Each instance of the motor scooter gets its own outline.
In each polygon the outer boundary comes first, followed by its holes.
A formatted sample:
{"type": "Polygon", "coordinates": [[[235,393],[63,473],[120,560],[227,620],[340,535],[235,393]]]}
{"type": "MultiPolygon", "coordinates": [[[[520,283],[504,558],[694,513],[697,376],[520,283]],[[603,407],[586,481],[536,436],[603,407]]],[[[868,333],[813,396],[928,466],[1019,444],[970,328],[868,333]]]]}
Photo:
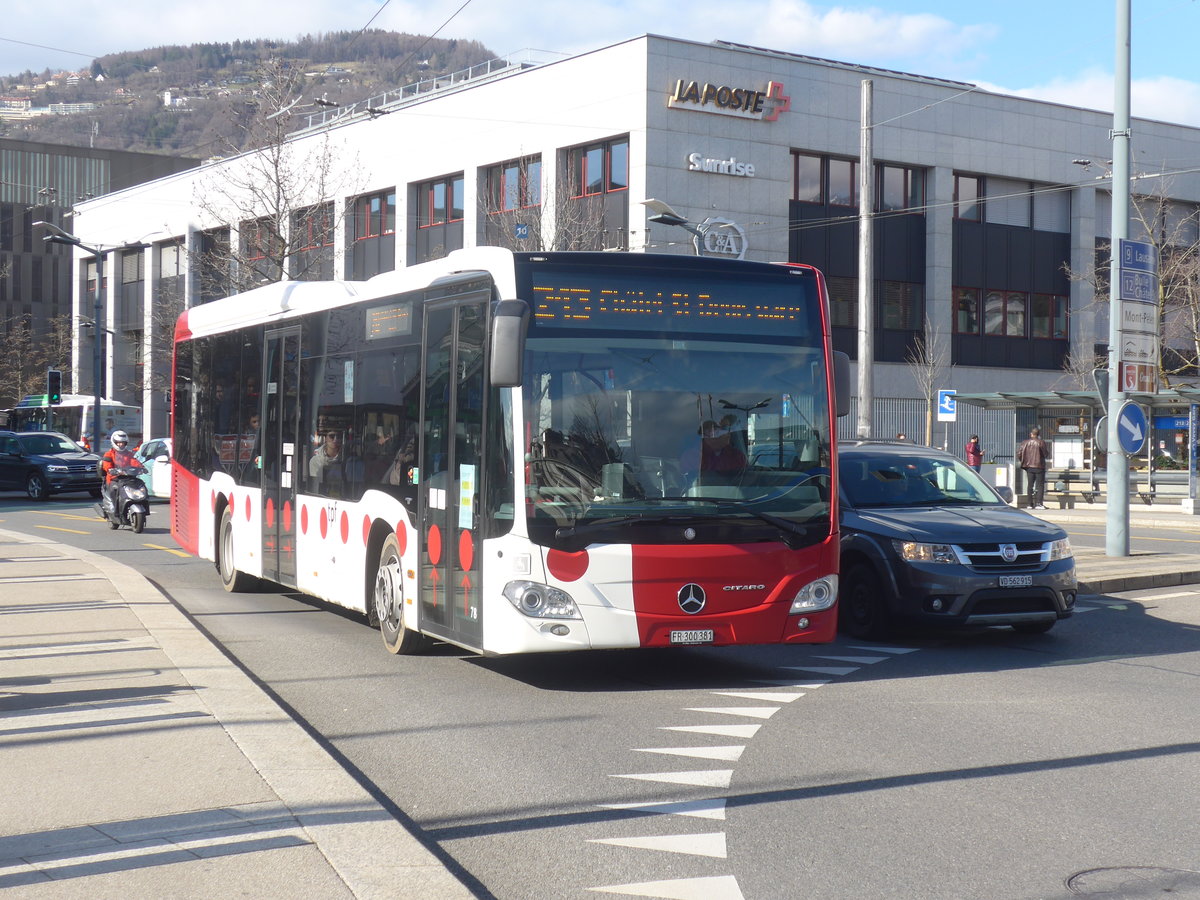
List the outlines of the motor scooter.
{"type": "Polygon", "coordinates": [[[135,533],[142,533],[149,512],[148,489],[138,476],[143,469],[132,467],[117,467],[112,470],[115,476],[114,484],[105,489],[100,503],[96,505],[96,510],[108,523],[113,530],[127,524],[135,533]]]}

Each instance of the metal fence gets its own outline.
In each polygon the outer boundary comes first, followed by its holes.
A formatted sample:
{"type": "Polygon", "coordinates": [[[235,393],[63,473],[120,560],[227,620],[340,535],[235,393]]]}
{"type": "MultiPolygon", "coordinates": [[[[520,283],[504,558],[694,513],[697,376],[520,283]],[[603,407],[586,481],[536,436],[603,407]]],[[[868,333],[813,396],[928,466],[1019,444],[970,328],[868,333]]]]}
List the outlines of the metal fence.
{"type": "MultiPolygon", "coordinates": [[[[972,434],[978,435],[987,462],[1013,463],[1016,445],[1016,419],[1014,410],[991,410],[959,403],[955,422],[933,422],[933,446],[945,449],[961,458],[965,457],[963,449],[972,434]]],[[[902,432],[910,442],[925,444],[926,415],[927,404],[924,400],[912,398],[877,398],[873,406],[873,438],[892,439],[902,432]]],[[[838,440],[854,440],[857,436],[858,398],[852,396],[849,414],[838,419],[838,440]]]]}

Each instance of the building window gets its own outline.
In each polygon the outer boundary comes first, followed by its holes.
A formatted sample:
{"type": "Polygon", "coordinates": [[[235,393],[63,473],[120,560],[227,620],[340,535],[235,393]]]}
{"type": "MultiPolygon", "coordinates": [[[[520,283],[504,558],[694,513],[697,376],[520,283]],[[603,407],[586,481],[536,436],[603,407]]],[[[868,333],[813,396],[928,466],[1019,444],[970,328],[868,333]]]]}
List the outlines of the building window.
{"type": "Polygon", "coordinates": [[[198,237],[198,264],[195,268],[198,275],[198,302],[202,304],[224,297],[230,293],[231,279],[230,230],[226,228],[218,228],[201,232],[198,237]]]}
{"type": "Polygon", "coordinates": [[[962,175],[956,174],[954,178],[954,206],[956,218],[977,222],[982,220],[983,179],[977,176],[962,175]]]}
{"type": "Polygon", "coordinates": [[[293,213],[291,226],[293,251],[289,259],[290,277],[295,280],[329,280],[333,278],[334,249],[334,209],[332,201],[299,210],[293,213]]]}
{"type": "Polygon", "coordinates": [[[857,192],[857,171],[858,165],[855,161],[831,158],[827,160],[828,182],[828,203],[832,206],[842,206],[853,207],[858,205],[857,192]]]}
{"type": "Polygon", "coordinates": [[[979,320],[979,289],[967,288],[954,288],[954,302],[955,332],[959,334],[977,335],[980,329],[979,320]]]}
{"type": "Polygon", "coordinates": [[[877,183],[875,205],[876,211],[899,211],[904,210],[923,211],[925,203],[925,171],[921,169],[884,165],[879,165],[877,169],[877,183]]]}
{"type": "Polygon", "coordinates": [[[460,221],[464,218],[463,198],[464,192],[464,177],[460,174],[417,185],[418,204],[417,209],[417,228],[425,228],[460,221]]]}
{"type": "Polygon", "coordinates": [[[116,325],[123,330],[140,330],[144,327],[143,318],[144,267],[145,255],[141,250],[121,252],[119,259],[120,265],[120,286],[117,301],[116,325]]]}
{"type": "Polygon", "coordinates": [[[628,167],[629,151],[627,138],[620,138],[572,149],[567,153],[573,197],[593,196],[626,190],[628,186],[628,167]]]}
{"type": "Polygon", "coordinates": [[[830,303],[830,321],[831,327],[857,328],[858,322],[858,277],[830,277],[826,279],[830,303]]]}
{"type": "Polygon", "coordinates": [[[353,198],[348,202],[352,210],[347,231],[351,238],[346,263],[347,268],[346,277],[352,280],[364,280],[382,272],[395,269],[396,195],[394,189],[353,198]]]}
{"type": "Polygon", "coordinates": [[[239,228],[240,256],[241,269],[238,280],[240,289],[244,290],[282,280],[283,241],[272,218],[242,221],[239,228]]]}
{"type": "Polygon", "coordinates": [[[923,310],[923,286],[915,283],[884,281],[882,285],[882,301],[879,305],[882,313],[882,327],[891,330],[919,330],[923,310]]]}
{"type": "Polygon", "coordinates": [[[819,204],[824,202],[824,186],[822,172],[822,157],[814,155],[793,151],[793,200],[819,204]]]}
{"type": "Polygon", "coordinates": [[[1067,317],[1067,297],[1044,294],[1034,294],[1032,298],[1031,337],[1035,338],[1064,340],[1069,337],[1067,317]]]}
{"type": "Polygon", "coordinates": [[[1025,327],[1028,304],[1028,296],[1025,292],[1009,291],[990,291],[986,293],[984,322],[985,334],[990,336],[1025,337],[1027,332],[1025,327]]]}
{"type": "Polygon", "coordinates": [[[492,214],[541,206],[541,158],[532,158],[511,161],[486,169],[487,213],[492,214]]]}

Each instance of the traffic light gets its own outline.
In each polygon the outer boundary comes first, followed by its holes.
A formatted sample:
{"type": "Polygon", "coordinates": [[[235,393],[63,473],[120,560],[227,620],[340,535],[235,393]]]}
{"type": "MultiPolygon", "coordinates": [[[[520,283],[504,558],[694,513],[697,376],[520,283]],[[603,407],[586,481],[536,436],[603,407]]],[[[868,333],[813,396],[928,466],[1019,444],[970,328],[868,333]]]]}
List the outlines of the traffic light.
{"type": "Polygon", "coordinates": [[[62,400],[62,374],[60,370],[47,369],[47,395],[49,405],[55,405],[60,404],[62,400]]]}

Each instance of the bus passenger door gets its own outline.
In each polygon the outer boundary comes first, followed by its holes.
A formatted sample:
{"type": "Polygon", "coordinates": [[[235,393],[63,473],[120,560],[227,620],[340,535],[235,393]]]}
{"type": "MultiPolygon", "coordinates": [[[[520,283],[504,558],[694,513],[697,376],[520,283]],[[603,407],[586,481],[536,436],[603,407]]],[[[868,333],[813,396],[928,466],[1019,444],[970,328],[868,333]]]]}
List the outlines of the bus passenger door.
{"type": "Polygon", "coordinates": [[[432,301],[426,305],[423,368],[423,424],[420,476],[422,551],[420,566],[420,629],[474,648],[482,647],[482,619],[479,535],[482,462],[483,412],[485,392],[484,367],[486,308],[484,301],[432,301]]]}
{"type": "Polygon", "coordinates": [[[295,545],[297,512],[295,500],[297,469],[300,459],[297,429],[299,418],[298,388],[300,380],[300,328],[291,328],[266,334],[260,426],[262,505],[261,513],[263,577],[285,585],[294,585],[296,581],[295,545]]]}

